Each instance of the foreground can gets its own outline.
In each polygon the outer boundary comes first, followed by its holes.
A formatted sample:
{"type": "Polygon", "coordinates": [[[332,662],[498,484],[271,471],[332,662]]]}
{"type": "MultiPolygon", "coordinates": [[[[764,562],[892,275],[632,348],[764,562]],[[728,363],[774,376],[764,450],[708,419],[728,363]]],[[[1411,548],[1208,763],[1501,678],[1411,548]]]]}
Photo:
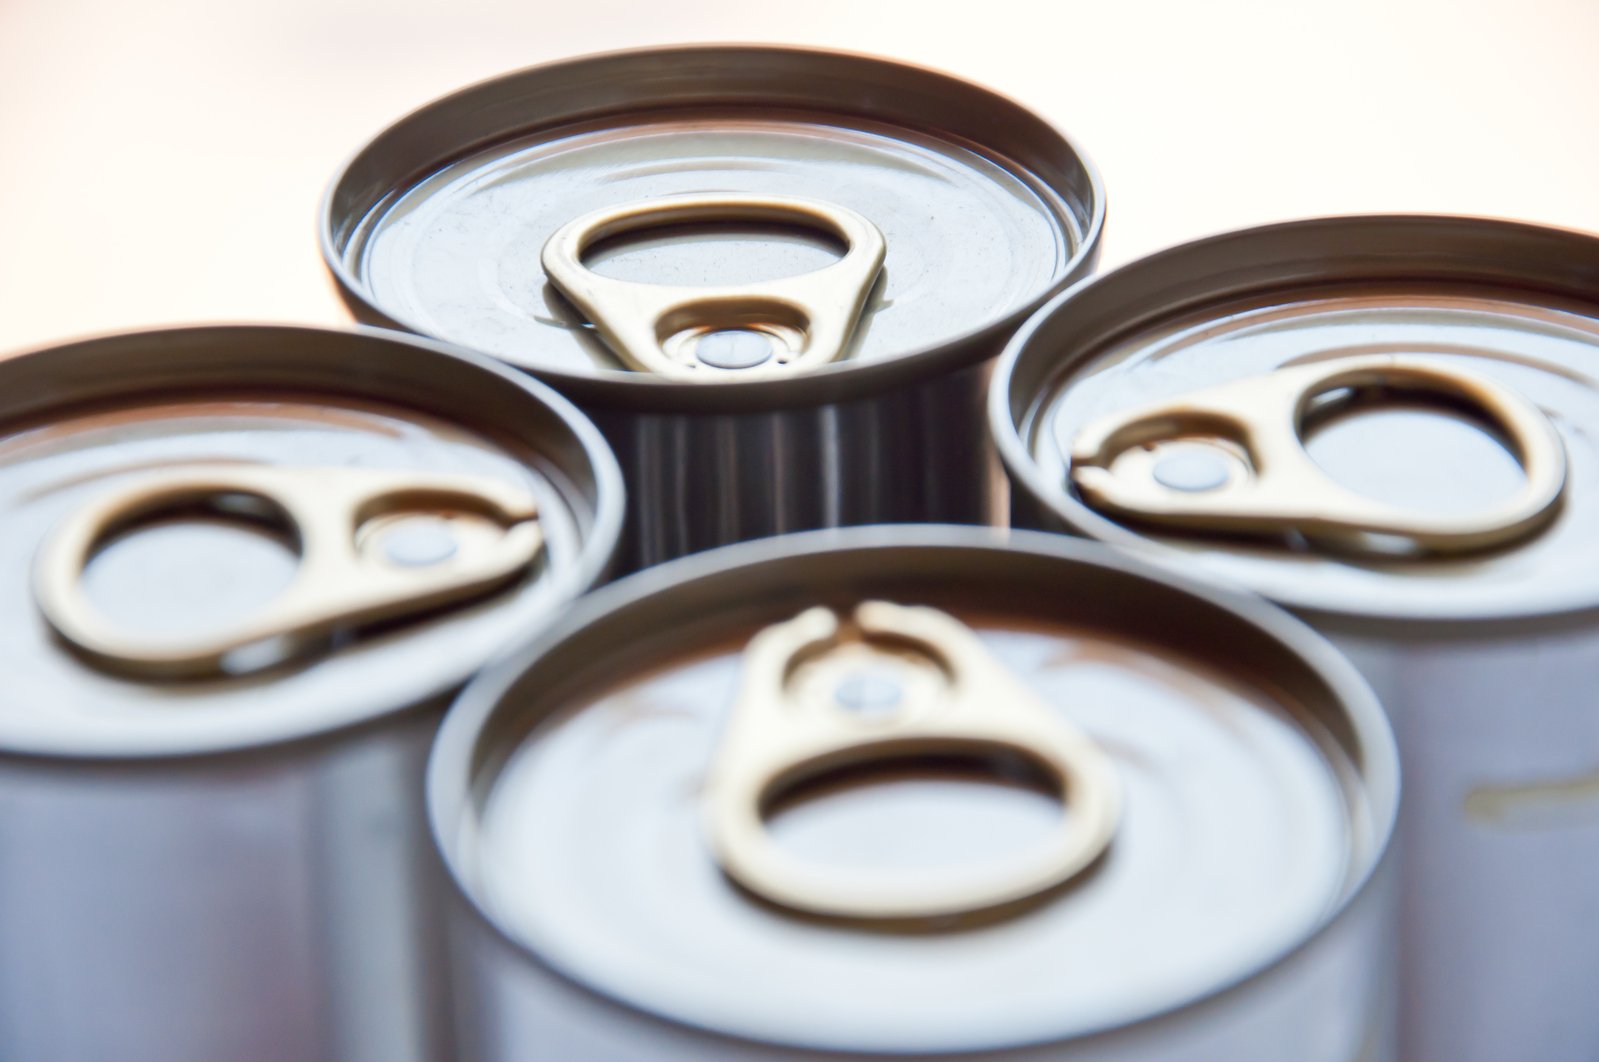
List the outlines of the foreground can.
{"type": "Polygon", "coordinates": [[[520,657],[481,675],[451,708],[428,766],[432,827],[460,890],[451,926],[462,1057],[482,1062],[540,1059],[791,1059],[874,1055],[1100,1059],[1360,1060],[1389,1057],[1392,896],[1379,869],[1397,807],[1397,760],[1389,727],[1364,681],[1325,641],[1265,602],[1208,590],[1102,547],[1035,534],[940,526],[855,528],[743,544],[645,572],[590,597],[520,657]]]}
{"type": "Polygon", "coordinates": [[[1082,533],[1265,595],[1305,616],[1356,660],[1392,715],[1405,761],[1408,797],[1401,830],[1403,1057],[1421,1062],[1479,1062],[1510,1057],[1572,1062],[1599,1057],[1599,940],[1583,929],[1599,886],[1599,697],[1593,681],[1599,664],[1599,481],[1592,438],[1599,432],[1599,240],[1574,233],[1505,222],[1442,217],[1374,217],[1306,221],[1220,236],[1164,252],[1086,284],[1051,305],[1020,332],[996,371],[990,411],[1001,452],[1016,482],[1016,522],[1082,533]]]}
{"type": "Polygon", "coordinates": [[[630,569],[717,545],[794,530],[874,522],[929,521],[991,523],[1004,514],[1004,480],[983,423],[983,397],[993,357],[1026,314],[1093,268],[1105,205],[1092,165],[1062,134],[1015,102],[942,74],[876,58],[791,48],[714,46],[656,49],[583,58],[515,72],[429,104],[379,135],[335,178],[323,210],[323,253],[354,315],[480,350],[533,373],[576,401],[602,428],[623,466],[632,505],[620,565],[630,569]]]}
{"type": "Polygon", "coordinates": [[[423,823],[422,763],[443,702],[497,647],[538,630],[552,611],[601,578],[621,528],[621,476],[597,431],[560,397],[504,366],[391,334],[241,325],[148,332],[90,340],[0,360],[0,657],[6,662],[0,737],[0,1031],[7,1057],[53,1062],[82,1059],[182,1062],[223,1059],[424,1060],[451,1056],[438,958],[437,883],[423,823]]]}

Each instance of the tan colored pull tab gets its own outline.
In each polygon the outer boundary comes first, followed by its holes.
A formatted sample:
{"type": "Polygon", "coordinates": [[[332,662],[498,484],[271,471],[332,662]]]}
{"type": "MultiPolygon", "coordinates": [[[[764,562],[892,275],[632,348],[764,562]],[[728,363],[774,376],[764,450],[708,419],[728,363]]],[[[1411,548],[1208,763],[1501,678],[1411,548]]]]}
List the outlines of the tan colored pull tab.
{"type": "Polygon", "coordinates": [[[402,618],[484,594],[530,566],[544,545],[535,498],[527,491],[487,477],[339,468],[303,468],[216,464],[180,466],[130,480],[78,509],[55,529],[36,558],[34,592],[44,617],[61,637],[106,670],[150,678],[206,677],[240,673],[255,649],[270,648],[259,667],[294,655],[339,629],[402,618]],[[238,627],[182,644],[149,638],[109,623],[85,600],[80,581],[97,548],[120,530],[162,514],[209,507],[223,512],[240,500],[281,520],[298,542],[301,563],[290,585],[272,602],[238,627]]]}
{"type": "Polygon", "coordinates": [[[1082,428],[1071,445],[1071,477],[1086,502],[1102,510],[1162,524],[1256,533],[1294,531],[1362,548],[1364,534],[1400,537],[1426,552],[1457,552],[1501,544],[1532,532],[1552,516],[1565,484],[1565,451],[1558,432],[1541,411],[1518,393],[1489,378],[1436,361],[1412,356],[1372,355],[1333,359],[1248,378],[1100,418],[1082,428]],[[1473,408],[1505,435],[1523,468],[1525,481],[1513,498],[1486,512],[1463,515],[1426,514],[1371,500],[1334,482],[1313,462],[1303,445],[1303,423],[1315,399],[1334,390],[1381,387],[1448,398],[1473,408]]]}
{"type": "Polygon", "coordinates": [[[860,214],[826,202],[787,196],[715,194],[668,197],[598,210],[564,225],[544,244],[542,266],[553,285],[586,316],[606,343],[630,368],[681,380],[752,379],[804,371],[838,359],[852,334],[886,255],[881,231],[860,214]],[[596,242],[626,232],[663,226],[740,220],[796,224],[833,234],[848,248],[842,260],[811,273],[745,285],[693,287],[633,283],[600,276],[581,264],[582,255],[596,242]]]}
{"type": "Polygon", "coordinates": [[[1090,865],[1108,845],[1119,817],[1120,788],[1112,763],[1094,742],[1045,705],[990,654],[971,630],[943,611],[874,601],[857,606],[853,632],[842,631],[837,614],[820,606],[759,632],[746,648],[739,696],[714,759],[705,796],[709,838],[716,857],[729,877],[769,901],[798,911],[844,919],[884,922],[949,918],[1007,907],[1053,889],[1090,865]],[[880,880],[856,880],[812,866],[780,849],[765,829],[765,811],[775,800],[805,782],[844,767],[952,754],[1018,754],[1045,770],[1068,806],[1047,842],[979,877],[891,888],[880,880]]]}

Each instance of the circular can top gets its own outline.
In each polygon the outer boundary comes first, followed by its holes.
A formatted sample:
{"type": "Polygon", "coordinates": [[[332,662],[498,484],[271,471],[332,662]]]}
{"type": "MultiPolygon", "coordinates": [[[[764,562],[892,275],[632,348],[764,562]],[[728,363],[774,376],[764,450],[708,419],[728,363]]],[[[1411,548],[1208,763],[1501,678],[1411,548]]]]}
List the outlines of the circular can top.
{"type": "Polygon", "coordinates": [[[820,403],[976,362],[1045,299],[1089,271],[1097,254],[1105,200],[1091,163],[1061,133],[1013,101],[945,74],[865,56],[787,47],[693,46],[603,54],[531,68],[463,89],[404,117],[361,150],[332,182],[321,221],[324,256],[351,308],[359,317],[467,346],[533,372],[576,398],[618,404],[711,406],[820,403]],[[641,362],[633,356],[642,347],[659,348],[641,362]]]}
{"type": "Polygon", "coordinates": [[[260,747],[342,729],[438,698],[466,680],[496,649],[542,625],[553,610],[602,578],[616,545],[623,507],[620,472],[596,430],[570,403],[534,381],[481,357],[375,330],[227,325],[112,335],[0,360],[0,628],[5,630],[7,679],[0,701],[0,753],[103,758],[177,756],[260,747]]]}
{"type": "Polygon", "coordinates": [[[721,1035],[806,1048],[856,1052],[979,1052],[1079,1037],[1160,1016],[1247,983],[1341,917],[1384,853],[1397,802],[1397,763],[1389,728],[1364,682],[1326,642],[1269,604],[1205,588],[1103,547],[1047,535],[935,526],[855,528],[738,545],[644,572],[587,598],[521,656],[479,676],[449,712],[429,766],[429,814],[447,863],[477,910],[505,936],[561,975],[638,1011],[721,1035]]]}
{"type": "Polygon", "coordinates": [[[1307,220],[1226,234],[1169,249],[1077,286],[1054,301],[1018,331],[996,370],[990,393],[991,426],[1016,487],[1073,531],[1147,553],[1311,614],[1374,620],[1479,622],[1587,610],[1599,604],[1599,455],[1593,445],[1599,409],[1599,240],[1579,233],[1504,221],[1441,216],[1366,216],[1307,220]]]}

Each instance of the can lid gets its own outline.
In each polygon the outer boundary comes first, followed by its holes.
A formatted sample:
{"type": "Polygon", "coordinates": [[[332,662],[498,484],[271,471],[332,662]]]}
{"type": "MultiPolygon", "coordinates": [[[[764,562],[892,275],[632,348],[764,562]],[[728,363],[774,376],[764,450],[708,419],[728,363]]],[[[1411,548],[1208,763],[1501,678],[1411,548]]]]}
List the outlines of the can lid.
{"type": "Polygon", "coordinates": [[[644,572],[584,600],[534,647],[471,684],[447,717],[429,767],[430,815],[448,865],[477,909],[507,937],[568,978],[646,1013],[743,1039],[838,1051],[983,1051],[1086,1035],[1170,1012],[1248,981],[1327,926],[1361,888],[1385,848],[1397,800],[1396,759],[1386,722],[1360,677],[1322,639],[1269,605],[1199,587],[1095,545],[1024,532],[1008,539],[973,528],[876,527],[747,543],[644,572]]]}
{"type": "Polygon", "coordinates": [[[441,99],[402,119],[361,151],[331,186],[323,219],[324,255],[356,312],[493,355],[559,384],[571,395],[620,402],[668,402],[688,384],[719,384],[719,398],[677,396],[676,401],[805,401],[841,387],[864,388],[982,356],[980,347],[1088,269],[1096,252],[1104,202],[1091,166],[1061,134],[1010,100],[943,74],[863,56],[781,47],[699,46],[598,55],[519,71],[441,99]]]}
{"type": "Polygon", "coordinates": [[[13,652],[0,714],[0,752],[95,757],[167,756],[256,747],[346,728],[439,697],[463,681],[501,645],[543,623],[554,607],[594,583],[608,563],[621,524],[620,474],[592,425],[550,390],[484,359],[375,331],[236,325],[114,335],[0,360],[0,511],[8,529],[0,559],[0,625],[13,652]]]}
{"type": "Polygon", "coordinates": [[[1565,612],[1599,606],[1599,559],[1589,546],[1599,529],[1599,478],[1585,426],[1599,421],[1593,366],[1599,356],[1599,240],[1576,233],[1484,219],[1400,216],[1318,219],[1223,235],[1162,252],[1078,287],[1045,309],[1016,336],[996,372],[989,411],[1003,457],[1019,485],[1077,532],[1146,551],[1310,612],[1405,620],[1482,620],[1565,612]]]}

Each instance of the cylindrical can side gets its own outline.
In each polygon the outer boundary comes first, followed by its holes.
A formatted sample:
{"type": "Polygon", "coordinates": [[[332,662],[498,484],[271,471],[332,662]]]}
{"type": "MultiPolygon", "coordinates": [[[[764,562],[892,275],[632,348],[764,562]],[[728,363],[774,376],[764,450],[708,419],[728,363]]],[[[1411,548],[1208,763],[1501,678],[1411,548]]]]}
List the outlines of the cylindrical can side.
{"type": "MultiPolygon", "coordinates": [[[[1406,795],[1398,836],[1401,1048],[1415,1062],[1479,1062],[1518,1056],[1580,1062],[1599,1052],[1599,1017],[1590,1001],[1599,977],[1599,945],[1577,930],[1599,885],[1599,733],[1589,692],[1599,662],[1595,602],[1592,368],[1599,353],[1599,313],[1593,301],[1599,242],[1587,234],[1506,221],[1438,215],[1315,219],[1235,232],[1176,247],[1085,283],[1033,317],[1001,357],[990,397],[990,423],[1013,483],[1012,517],[1020,524],[1110,542],[1192,574],[1258,592],[1297,613],[1346,652],[1369,681],[1392,719],[1405,763],[1406,795]],[[1472,553],[1397,555],[1372,562],[1308,543],[1197,534],[1109,516],[1070,487],[1067,445],[1087,420],[1354,353],[1425,359],[1519,395],[1546,419],[1565,456],[1561,498],[1547,520],[1519,539],[1472,553]]],[[[1339,466],[1357,485],[1383,487],[1385,468],[1416,452],[1452,456],[1415,419],[1373,431],[1339,466]]],[[[1421,511],[1481,508],[1482,485],[1525,462],[1501,441],[1459,452],[1500,461],[1433,475],[1439,497],[1410,500],[1421,511]]],[[[1471,445],[1481,438],[1481,423],[1447,437],[1471,445]]]]}
{"type": "Polygon", "coordinates": [[[1005,483],[992,445],[982,427],[990,362],[983,363],[852,401],[746,413],[688,413],[615,410],[591,403],[584,408],[606,436],[623,467],[630,502],[616,571],[619,575],[683,555],[737,542],[792,532],[865,524],[918,522],[996,524],[1004,520],[997,498],[1005,483]]]}
{"type": "Polygon", "coordinates": [[[1057,515],[1028,491],[1017,487],[1006,479],[1010,486],[1008,510],[1010,527],[1014,529],[1053,532],[1075,536],[1076,532],[1064,524],[1057,515]]]}
{"type": "Polygon", "coordinates": [[[449,696],[499,647],[536,628],[604,575],[622,522],[621,476],[596,429],[554,392],[491,361],[380,331],[219,325],[101,337],[0,360],[0,433],[9,459],[0,471],[0,505],[11,533],[0,550],[1,624],[11,645],[0,751],[0,922],[0,1037],[15,1056],[52,1062],[99,1058],[181,1062],[241,1057],[406,1062],[452,1057],[437,861],[425,828],[423,761],[449,696]],[[294,484],[296,500],[358,482],[420,490],[410,514],[448,524],[455,513],[430,493],[441,482],[475,498],[530,498],[544,538],[524,571],[457,608],[433,606],[374,627],[358,624],[257,670],[177,677],[128,672],[97,663],[47,618],[35,588],[38,559],[79,515],[183,479],[198,467],[219,495],[109,533],[106,547],[83,559],[74,584],[90,611],[111,603],[119,630],[189,618],[168,647],[213,633],[192,611],[219,600],[235,613],[214,622],[224,627],[279,599],[304,565],[304,535],[321,533],[322,557],[353,555],[387,530],[385,510],[353,516],[343,550],[307,503],[278,527],[259,508],[226,509],[263,483],[294,484]]]}
{"type": "MultiPolygon", "coordinates": [[[[664,652],[653,634],[627,639],[624,630],[661,632],[668,597],[695,634],[661,633],[659,638],[699,639],[728,620],[709,618],[725,607],[739,624],[762,623],[789,602],[855,599],[862,594],[932,595],[941,604],[980,584],[987,600],[1025,611],[1053,593],[1045,553],[1131,572],[1153,570],[1103,547],[1019,533],[1008,540],[1031,555],[1028,567],[1010,567],[998,535],[971,528],[874,527],[748,543],[639,574],[600,591],[518,660],[479,680],[458,703],[430,761],[430,814],[454,882],[448,912],[458,1051],[469,1062],[556,1058],[777,1060],[906,1058],[1089,1059],[1099,1062],[1175,1062],[1196,1058],[1393,1062],[1395,1051],[1395,874],[1388,838],[1398,798],[1391,734],[1368,689],[1329,644],[1265,604],[1183,583],[1189,591],[1238,611],[1227,623],[1179,597],[1144,598],[1137,587],[1083,572],[1078,590],[1093,601],[1084,614],[1110,624],[1159,599],[1160,630],[1204,629],[1208,638],[1243,614],[1287,643],[1257,638],[1260,630],[1241,626],[1223,638],[1238,665],[1250,669],[1281,665],[1288,644],[1299,657],[1272,696],[1299,698],[1312,689],[1339,689],[1346,715],[1319,706],[1306,716],[1310,730],[1353,757],[1332,768],[1353,804],[1340,863],[1345,892],[1272,960],[1181,1005],[1058,1039],[1026,1038],[979,1051],[970,1046],[879,1048],[791,1041],[729,1031],[710,1019],[689,1020],[590,979],[599,968],[617,973],[619,957],[575,973],[569,951],[544,952],[510,929],[508,881],[479,859],[489,846],[532,837],[502,820],[493,840],[475,824],[483,813],[475,798],[495,785],[478,775],[516,762],[518,803],[536,791],[536,764],[562,758],[506,742],[513,732],[557,734],[583,712],[562,713],[542,724],[543,712],[589,682],[578,675],[623,638],[645,660],[664,652]],[[495,707],[514,703],[524,708],[513,725],[495,707]]],[[[629,690],[615,702],[640,725],[684,724],[673,711],[629,690]]],[[[674,879],[682,868],[661,850],[686,841],[675,818],[654,823],[642,851],[658,852],[674,879]]],[[[676,799],[701,787],[674,766],[666,769],[676,799]]],[[[570,834],[586,846],[603,844],[586,826],[570,834]]],[[[528,895],[563,896],[547,884],[526,884],[528,895]]],[[[1108,666],[1091,651],[1083,656],[1089,671],[1108,666]]],[[[678,730],[669,757],[683,756],[684,731],[678,730]]],[[[689,679],[678,695],[704,701],[689,679]]],[[[565,750],[588,749],[594,742],[579,736],[565,750]]],[[[514,858],[523,873],[544,861],[514,858]]],[[[838,1032],[818,1026],[811,1035],[836,1039],[838,1032]]],[[[657,676],[672,669],[658,663],[643,670],[657,676]]],[[[615,983],[643,992],[630,975],[615,983]]],[[[729,889],[720,903],[744,903],[729,889]]],[[[698,896],[682,909],[704,912],[698,896]]],[[[656,900],[644,910],[677,910],[656,900]]]]}
{"type": "MultiPolygon", "coordinates": [[[[1387,859],[1338,923],[1268,974],[1214,1001],[1133,1029],[1074,1041],[970,1054],[894,1055],[903,1059],[1028,1062],[1071,1059],[1086,1062],[1191,1062],[1195,1059],[1325,1062],[1397,1062],[1394,962],[1394,860],[1387,859]]],[[[869,1062],[885,1055],[811,1051],[730,1039],[649,1016],[589,991],[529,957],[486,921],[465,896],[454,888],[446,906],[453,991],[455,1049],[461,1062],[542,1062],[576,1058],[607,1062],[714,1060],[718,1062],[818,1062],[823,1059],[869,1062]]]]}
{"type": "Polygon", "coordinates": [[[1592,750],[1599,747],[1599,725],[1589,692],[1599,668],[1599,621],[1587,616],[1523,631],[1441,630],[1407,635],[1334,618],[1318,624],[1356,662],[1387,706],[1406,757],[1406,771],[1428,783],[1409,790],[1398,843],[1402,871],[1401,918],[1409,945],[1399,952],[1404,990],[1401,1027],[1407,1043],[1427,1045],[1427,1058],[1529,1058],[1581,1062],[1599,1040],[1599,1017],[1590,1005],[1599,967],[1591,936],[1573,929],[1570,913],[1586,909],[1599,886],[1599,791],[1592,750]],[[1483,970],[1526,968],[1536,974],[1485,978],[1483,970]],[[1471,1017],[1443,1024],[1435,1016],[1448,1011],[1471,1017]],[[1452,883],[1446,893],[1434,884],[1442,878],[1452,883]]]}
{"type": "Polygon", "coordinates": [[[7,758],[0,770],[0,928],[9,944],[0,954],[0,1028],[14,1057],[47,1061],[111,1057],[137,1062],[242,1057],[371,1062],[451,1056],[440,925],[429,913],[441,900],[441,881],[426,833],[417,782],[443,703],[441,699],[383,727],[365,728],[327,742],[182,762],[95,764],[7,758]]]}

